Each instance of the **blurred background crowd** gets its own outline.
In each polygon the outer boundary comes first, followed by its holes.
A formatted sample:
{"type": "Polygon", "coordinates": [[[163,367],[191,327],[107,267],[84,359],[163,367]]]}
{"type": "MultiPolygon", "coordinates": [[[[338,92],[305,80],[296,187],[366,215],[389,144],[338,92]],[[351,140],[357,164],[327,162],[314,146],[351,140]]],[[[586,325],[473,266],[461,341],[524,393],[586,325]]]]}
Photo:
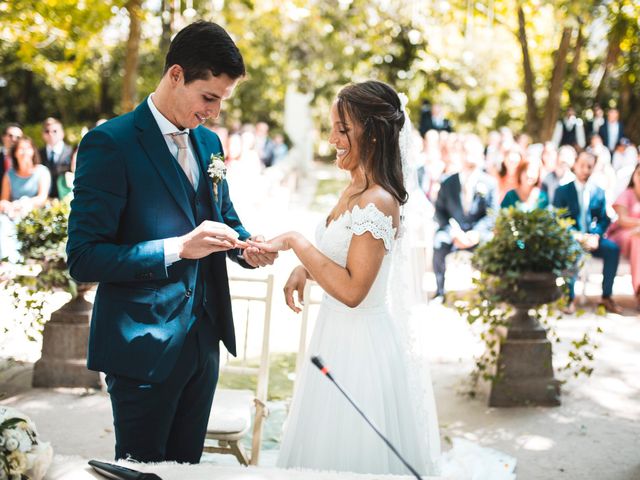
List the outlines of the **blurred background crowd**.
{"type": "MultiPolygon", "coordinates": [[[[128,111],[147,96],[161,75],[165,50],[173,34],[189,22],[202,18],[220,23],[233,35],[247,63],[248,75],[225,106],[218,122],[206,125],[221,136],[234,201],[240,205],[248,198],[264,198],[271,188],[295,190],[314,174],[313,162],[330,162],[334,154],[327,141],[329,108],[336,91],[347,82],[377,77],[406,93],[420,151],[415,160],[419,191],[425,196],[424,240],[437,281],[436,296],[443,296],[447,254],[457,250],[471,249],[491,233],[488,210],[511,205],[531,209],[556,205],[557,190],[575,182],[578,159],[589,159],[589,192],[567,207],[587,240],[591,234],[618,244],[618,257],[631,259],[632,272],[636,270],[636,230],[640,225],[637,198],[632,196],[640,136],[640,5],[634,0],[592,0],[588,1],[494,0],[487,2],[444,0],[362,0],[255,2],[228,0],[108,0],[88,7],[85,1],[57,0],[36,6],[26,0],[0,1],[4,24],[0,32],[0,124],[3,132],[0,196],[0,258],[18,262],[15,224],[28,210],[71,195],[77,145],[88,128],[128,111]],[[606,219],[595,210],[601,189],[606,219]]],[[[609,260],[606,277],[616,270],[609,260]]],[[[603,283],[603,300],[608,296],[608,286],[603,283]]],[[[640,279],[633,289],[640,297],[640,279]]]]}

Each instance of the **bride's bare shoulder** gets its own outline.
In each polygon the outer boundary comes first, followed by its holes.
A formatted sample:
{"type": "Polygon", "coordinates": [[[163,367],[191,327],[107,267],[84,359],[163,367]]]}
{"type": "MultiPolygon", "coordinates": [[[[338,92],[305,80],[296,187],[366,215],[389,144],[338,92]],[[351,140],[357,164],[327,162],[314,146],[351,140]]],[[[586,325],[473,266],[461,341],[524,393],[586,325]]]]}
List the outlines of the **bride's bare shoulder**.
{"type": "Polygon", "coordinates": [[[373,185],[364,192],[362,194],[359,198],[357,204],[361,208],[365,208],[367,205],[372,204],[380,211],[386,215],[392,216],[395,219],[399,214],[399,206],[398,202],[393,195],[379,185],[373,185]]]}

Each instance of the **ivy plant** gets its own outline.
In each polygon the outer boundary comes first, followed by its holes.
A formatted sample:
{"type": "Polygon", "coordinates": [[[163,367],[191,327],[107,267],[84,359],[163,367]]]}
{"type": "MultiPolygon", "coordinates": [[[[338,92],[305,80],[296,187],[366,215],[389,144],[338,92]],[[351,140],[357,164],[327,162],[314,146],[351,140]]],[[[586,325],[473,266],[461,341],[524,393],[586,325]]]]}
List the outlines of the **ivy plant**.
{"type": "Polygon", "coordinates": [[[10,279],[6,286],[11,291],[14,301],[14,306],[17,312],[24,312],[24,316],[18,320],[29,339],[34,341],[38,339],[44,327],[45,320],[43,311],[48,294],[56,290],[66,290],[74,297],[77,293],[76,283],[70,277],[66,264],[66,254],[67,228],[70,205],[68,201],[54,200],[42,208],[32,210],[16,224],[17,239],[20,244],[21,263],[29,273],[20,274],[10,279]]]}
{"type": "MultiPolygon", "coordinates": [[[[563,288],[565,294],[559,300],[538,306],[528,312],[547,330],[549,339],[554,343],[561,342],[554,325],[562,318],[561,308],[566,305],[568,280],[578,271],[584,253],[581,246],[573,237],[571,231],[572,221],[563,210],[543,209],[524,211],[514,207],[498,211],[492,239],[478,247],[473,254],[471,262],[477,272],[473,279],[473,287],[470,293],[455,301],[456,310],[471,324],[482,325],[480,336],[486,347],[483,355],[476,359],[476,367],[472,374],[472,395],[479,379],[491,381],[499,380],[496,367],[500,343],[505,339],[510,316],[514,310],[508,302],[528,293],[518,290],[518,280],[525,273],[550,273],[563,288]]],[[[594,351],[598,347],[586,331],[580,339],[571,342],[568,362],[559,369],[574,375],[591,374],[594,351]]]]}

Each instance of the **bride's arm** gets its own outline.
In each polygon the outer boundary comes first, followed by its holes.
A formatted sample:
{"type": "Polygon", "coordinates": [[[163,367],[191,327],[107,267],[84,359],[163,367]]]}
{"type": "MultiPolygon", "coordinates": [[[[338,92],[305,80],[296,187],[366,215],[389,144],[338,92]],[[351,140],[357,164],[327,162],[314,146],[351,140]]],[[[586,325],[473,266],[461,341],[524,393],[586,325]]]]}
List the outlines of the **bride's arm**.
{"type": "MultiPolygon", "coordinates": [[[[351,307],[355,307],[361,303],[368,293],[378,273],[385,254],[385,248],[383,240],[374,238],[372,234],[368,231],[360,235],[353,235],[348,252],[346,266],[342,267],[321,252],[308,240],[301,234],[297,232],[288,232],[277,237],[264,244],[255,244],[261,248],[270,252],[292,249],[310,276],[331,296],[351,307]]],[[[398,208],[393,198],[385,192],[385,196],[377,194],[372,200],[370,195],[363,196],[358,204],[374,203],[377,209],[387,215],[391,215],[397,218],[398,208]]]]}
{"type": "Polygon", "coordinates": [[[351,307],[355,307],[361,303],[368,293],[379,271],[385,252],[383,241],[375,239],[369,232],[359,235],[354,235],[351,241],[345,268],[339,265],[321,252],[299,232],[288,232],[274,239],[270,242],[273,246],[279,242],[282,250],[292,249],[310,276],[331,296],[351,307]]]}

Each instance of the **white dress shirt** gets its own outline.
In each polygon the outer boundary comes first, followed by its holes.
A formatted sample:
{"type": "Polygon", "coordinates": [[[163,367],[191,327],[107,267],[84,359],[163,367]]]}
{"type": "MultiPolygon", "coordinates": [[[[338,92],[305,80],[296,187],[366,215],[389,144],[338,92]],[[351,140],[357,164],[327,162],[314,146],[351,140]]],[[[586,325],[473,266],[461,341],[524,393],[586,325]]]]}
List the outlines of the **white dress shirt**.
{"type": "Polygon", "coordinates": [[[607,146],[612,152],[615,148],[618,140],[619,130],[619,123],[618,122],[614,123],[607,123],[608,133],[608,144],[607,146]]]}
{"type": "Polygon", "coordinates": [[[589,183],[584,183],[580,182],[576,179],[574,183],[577,193],[580,210],[578,218],[578,226],[581,232],[587,232],[587,228],[586,219],[590,201],[590,192],[589,183]]]}
{"type": "Polygon", "coordinates": [[[54,162],[54,164],[58,162],[62,154],[64,147],[64,142],[65,141],[61,140],[53,146],[48,145],[46,146],[46,150],[47,160],[51,160],[51,153],[53,150],[54,156],[53,164],[54,162]]]}
{"type": "MultiPolygon", "coordinates": [[[[200,176],[200,170],[194,153],[194,148],[188,135],[189,129],[180,130],[174,125],[157,109],[152,100],[153,94],[148,97],[147,102],[153,116],[166,142],[168,148],[170,152],[177,161],[178,151],[178,147],[171,136],[172,133],[181,132],[187,132],[188,158],[194,183],[197,187],[200,176]]],[[[163,242],[165,266],[169,266],[179,260],[179,246],[178,237],[166,238],[163,242]]]]}

